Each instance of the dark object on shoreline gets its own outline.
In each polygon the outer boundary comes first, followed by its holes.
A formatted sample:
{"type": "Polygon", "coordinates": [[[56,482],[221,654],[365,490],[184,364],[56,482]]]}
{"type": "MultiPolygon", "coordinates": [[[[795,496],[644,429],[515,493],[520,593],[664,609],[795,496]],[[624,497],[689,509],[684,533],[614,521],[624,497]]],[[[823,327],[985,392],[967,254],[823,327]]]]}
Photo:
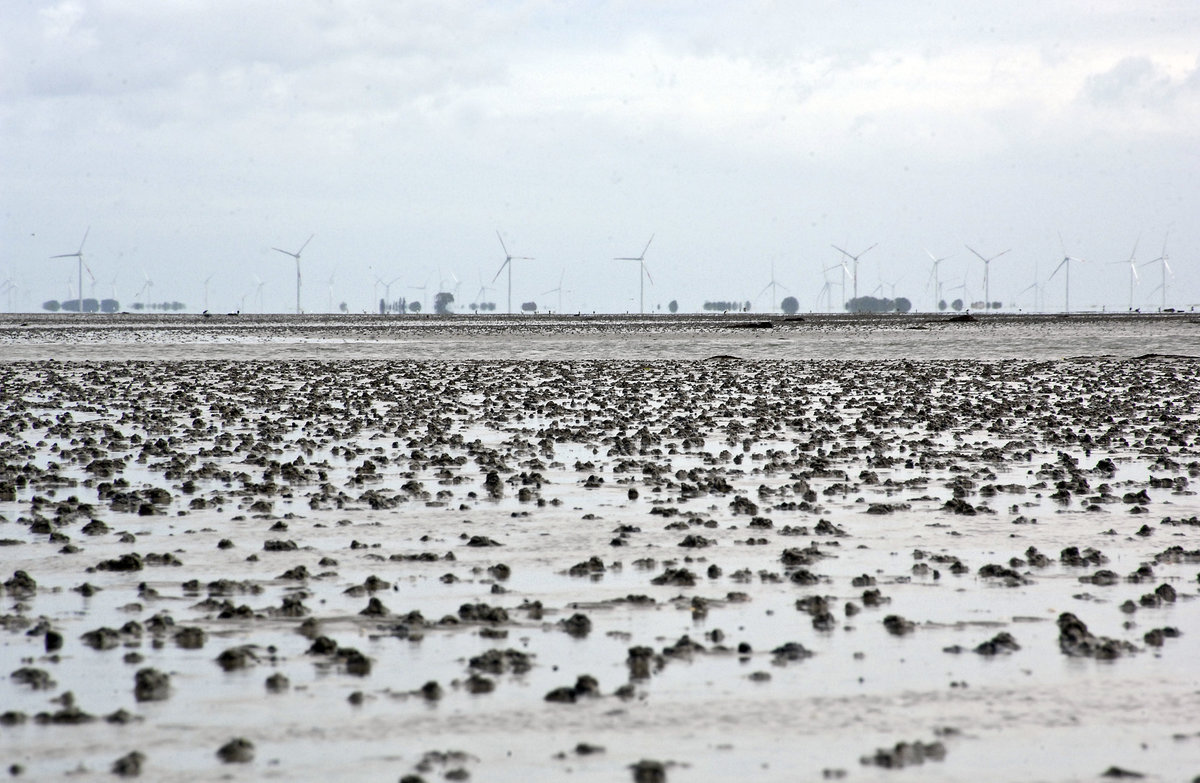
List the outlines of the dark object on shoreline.
{"type": "Polygon", "coordinates": [[[1171,360],[1200,360],[1200,356],[1173,354],[1147,353],[1135,357],[1131,357],[1131,361],[1138,361],[1162,359],[1171,360]]]}
{"type": "Polygon", "coordinates": [[[740,321],[722,324],[724,327],[734,329],[771,329],[775,325],[770,321],[740,321]]]}
{"type": "Polygon", "coordinates": [[[977,322],[978,318],[968,313],[957,315],[940,321],[943,323],[970,323],[977,322]]]}

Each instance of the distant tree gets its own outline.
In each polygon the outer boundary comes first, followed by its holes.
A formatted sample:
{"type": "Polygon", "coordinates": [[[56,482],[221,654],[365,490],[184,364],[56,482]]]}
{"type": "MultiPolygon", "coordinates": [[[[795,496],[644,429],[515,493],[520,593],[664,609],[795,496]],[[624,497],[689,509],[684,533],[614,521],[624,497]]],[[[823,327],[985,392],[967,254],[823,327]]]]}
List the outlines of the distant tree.
{"type": "Polygon", "coordinates": [[[440,292],[435,296],[434,307],[435,314],[445,315],[450,313],[449,305],[454,302],[454,297],[452,293],[446,292],[440,292]]]}
{"type": "Polygon", "coordinates": [[[991,303],[991,309],[995,310],[1002,309],[1003,305],[1001,301],[996,301],[991,303]]]}
{"type": "Polygon", "coordinates": [[[850,299],[845,306],[849,312],[858,313],[876,313],[891,312],[896,308],[893,299],[879,298],[868,295],[850,299]]]}
{"type": "Polygon", "coordinates": [[[408,310],[413,313],[419,313],[421,310],[421,305],[420,301],[412,301],[407,306],[408,310]]]}
{"type": "Polygon", "coordinates": [[[679,306],[677,301],[673,299],[669,302],[668,307],[669,312],[673,314],[677,313],[679,306]]]}
{"type": "Polygon", "coordinates": [[[742,303],[733,301],[720,300],[714,301],[707,301],[703,303],[703,309],[707,311],[715,311],[719,312],[732,311],[739,311],[742,307],[742,303]]]}
{"type": "Polygon", "coordinates": [[[387,303],[384,297],[380,297],[378,305],[380,315],[386,314],[388,310],[387,303]]]}
{"type": "Polygon", "coordinates": [[[343,301],[338,305],[340,313],[348,313],[348,307],[347,303],[343,301]]]}
{"type": "Polygon", "coordinates": [[[103,313],[115,313],[119,311],[120,307],[118,300],[107,298],[100,301],[100,308],[103,313]]]}
{"type": "Polygon", "coordinates": [[[799,301],[793,296],[788,296],[781,301],[781,308],[786,315],[793,315],[797,313],[799,309],[799,301]]]}
{"type": "Polygon", "coordinates": [[[963,299],[959,298],[952,301],[951,304],[951,308],[957,312],[963,309],[964,304],[963,299]]]}
{"type": "Polygon", "coordinates": [[[537,312],[537,306],[535,302],[530,301],[521,304],[521,310],[524,312],[537,312]]]}
{"type": "Polygon", "coordinates": [[[945,311],[948,306],[947,301],[943,299],[938,302],[938,309],[941,311],[945,311]]]}
{"type": "Polygon", "coordinates": [[[42,304],[43,309],[52,312],[58,312],[61,308],[61,303],[57,300],[48,300],[42,304]]]}
{"type": "Polygon", "coordinates": [[[904,297],[899,297],[894,300],[894,309],[900,313],[906,313],[912,310],[912,304],[910,300],[904,297]]]}

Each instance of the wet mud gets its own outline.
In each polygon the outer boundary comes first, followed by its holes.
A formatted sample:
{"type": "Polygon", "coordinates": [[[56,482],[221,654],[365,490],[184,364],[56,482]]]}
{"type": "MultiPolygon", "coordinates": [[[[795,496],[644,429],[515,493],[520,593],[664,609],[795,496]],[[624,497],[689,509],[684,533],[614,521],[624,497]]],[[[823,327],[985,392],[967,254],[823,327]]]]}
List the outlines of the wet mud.
{"type": "MultiPolygon", "coordinates": [[[[1001,779],[1086,780],[1114,777],[1177,780],[1200,776],[1200,736],[1195,733],[1200,652],[1200,364],[1171,355],[1072,359],[834,360],[444,360],[181,358],[168,341],[159,358],[0,361],[0,761],[23,779],[138,777],[159,780],[329,780],[352,764],[361,780],[722,780],[730,778],[977,780],[984,765],[1001,779]]],[[[746,341],[793,326],[741,330],[746,341]]]]}

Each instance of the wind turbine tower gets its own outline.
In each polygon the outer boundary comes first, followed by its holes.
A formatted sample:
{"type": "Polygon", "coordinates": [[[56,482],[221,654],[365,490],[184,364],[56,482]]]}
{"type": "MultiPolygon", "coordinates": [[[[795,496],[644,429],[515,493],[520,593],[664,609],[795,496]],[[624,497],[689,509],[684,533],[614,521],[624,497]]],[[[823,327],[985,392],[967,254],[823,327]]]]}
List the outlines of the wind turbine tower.
{"type": "Polygon", "coordinates": [[[1070,313],[1069,299],[1070,287],[1070,264],[1072,261],[1085,262],[1085,259],[1071,256],[1065,252],[1065,245],[1060,232],[1059,237],[1063,252],[1063,258],[1055,268],[1048,279],[1052,279],[1059,270],[1065,267],[1065,313],[1070,313]]]}
{"type": "Polygon", "coordinates": [[[830,245],[836,250],[844,256],[850,259],[853,264],[853,271],[851,275],[853,282],[853,299],[857,301],[858,264],[860,258],[872,249],[877,246],[878,242],[870,246],[856,255],[851,254],[845,250],[835,245],[830,245]]]}
{"type": "Polygon", "coordinates": [[[542,293],[542,296],[553,293],[557,294],[558,307],[556,311],[561,315],[562,309],[563,282],[565,277],[565,269],[560,271],[560,279],[557,286],[542,293]]]}
{"type": "Polygon", "coordinates": [[[986,258],[969,246],[966,246],[968,250],[984,262],[985,266],[984,276],[985,292],[985,310],[990,310],[992,303],[990,299],[990,262],[1008,253],[1012,249],[1007,249],[998,254],[986,258]]]}
{"type": "Polygon", "coordinates": [[[531,257],[513,256],[507,250],[499,231],[497,230],[497,236],[499,240],[506,257],[504,261],[491,282],[495,282],[506,267],[508,268],[507,283],[507,313],[512,314],[511,303],[511,272],[512,268],[511,261],[515,259],[518,260],[535,260],[531,257]]]}
{"type": "Polygon", "coordinates": [[[296,263],[296,315],[301,314],[300,298],[301,284],[301,276],[300,261],[302,253],[315,234],[312,234],[295,253],[276,247],[271,248],[294,258],[296,263]]]}
{"type": "MultiPolygon", "coordinates": [[[[942,285],[940,280],[939,267],[941,262],[948,259],[951,256],[941,257],[936,257],[927,249],[924,250],[933,262],[933,266],[931,271],[930,280],[933,284],[934,298],[934,305],[930,312],[937,311],[942,299],[942,285]]],[[[927,282],[927,289],[930,283],[927,282]]]]}
{"type": "Polygon", "coordinates": [[[75,253],[56,255],[50,258],[68,258],[73,257],[77,258],[78,264],[77,275],[78,273],[78,296],[79,314],[83,313],[82,281],[83,261],[83,248],[90,230],[90,225],[86,230],[78,250],[75,253]]]}
{"type": "Polygon", "coordinates": [[[1163,248],[1159,257],[1148,262],[1145,265],[1157,263],[1161,263],[1161,271],[1162,277],[1160,285],[1158,288],[1161,292],[1161,301],[1160,310],[1166,310],[1166,295],[1168,274],[1173,274],[1168,262],[1169,258],[1167,251],[1167,240],[1170,231],[1164,238],[1163,248]]]}
{"type": "Polygon", "coordinates": [[[777,283],[774,274],[774,265],[772,261],[771,268],[771,274],[770,283],[759,292],[759,297],[769,289],[772,291],[771,312],[775,312],[776,308],[779,303],[777,296],[776,288],[781,288],[786,291],[790,291],[787,287],[777,283]]]}
{"type": "Polygon", "coordinates": [[[653,281],[644,262],[644,257],[654,237],[653,233],[639,257],[617,257],[612,260],[630,260],[639,262],[639,312],[644,315],[644,282],[648,278],[653,286],[653,281]]]}
{"type": "Polygon", "coordinates": [[[1114,263],[1124,263],[1128,265],[1130,273],[1129,302],[1128,309],[1131,313],[1133,310],[1134,289],[1139,281],[1137,270],[1137,264],[1135,258],[1138,245],[1140,241],[1140,235],[1135,243],[1128,259],[1124,261],[1111,262],[1114,263]]]}

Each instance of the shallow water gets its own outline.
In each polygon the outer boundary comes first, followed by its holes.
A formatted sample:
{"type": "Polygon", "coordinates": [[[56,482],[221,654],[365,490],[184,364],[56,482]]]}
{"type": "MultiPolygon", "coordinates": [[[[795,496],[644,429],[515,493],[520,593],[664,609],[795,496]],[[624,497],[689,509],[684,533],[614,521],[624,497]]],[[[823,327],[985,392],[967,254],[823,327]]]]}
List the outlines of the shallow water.
{"type": "Polygon", "coordinates": [[[725,316],[431,316],[423,317],[254,315],[230,316],[130,316],[0,315],[0,360],[306,359],[470,360],[697,359],[726,354],[746,359],[1059,359],[1082,356],[1137,356],[1149,353],[1173,353],[1200,356],[1200,315],[1179,313],[1159,315],[1081,314],[1069,316],[987,315],[972,323],[952,323],[946,314],[913,314],[898,316],[807,315],[794,322],[779,317],[725,316]],[[772,329],[738,328],[747,324],[768,322],[772,329]]]}
{"type": "Polygon", "coordinates": [[[1164,781],[1200,774],[1198,563],[1153,562],[1153,578],[1136,584],[1124,578],[1171,545],[1197,550],[1200,526],[1163,524],[1197,516],[1197,365],[1180,359],[1118,359],[1151,353],[1200,354],[1187,317],[1022,319],[910,329],[891,319],[830,319],[759,330],[722,330],[711,319],[512,322],[265,319],[252,325],[144,318],[97,328],[73,318],[38,318],[0,328],[3,475],[31,477],[0,505],[1,582],[21,568],[38,580],[35,596],[1,595],[0,668],[41,667],[57,682],[48,691],[0,681],[0,708],[31,716],[23,726],[0,726],[0,761],[24,765],[27,780],[106,775],[115,758],[140,749],[150,780],[326,780],[352,771],[356,780],[394,780],[413,771],[426,751],[463,750],[470,757],[423,773],[427,781],[464,766],[476,780],[632,779],[627,766],[647,757],[669,763],[668,780],[819,778],[829,769],[855,780],[1093,780],[1113,764],[1164,781]],[[111,508],[86,466],[98,455],[121,459],[128,488],[165,487],[172,497],[148,517],[111,508]],[[370,657],[371,674],[358,677],[309,649],[298,618],[269,616],[285,597],[299,595],[325,635],[370,657]],[[1078,615],[1094,634],[1132,642],[1139,651],[1109,662],[1063,655],[1056,620],[1063,611],[1078,615]],[[530,672],[490,675],[496,690],[475,696],[464,689],[470,656],[511,647],[533,655],[530,672]],[[131,725],[38,726],[31,718],[67,690],[94,716],[124,708],[141,718],[131,725]],[[672,658],[620,699],[630,647],[669,648],[685,635],[706,649],[672,658]],[[944,742],[946,759],[900,770],[861,765],[858,759],[901,741],[944,742]],[[164,613],[176,624],[99,652],[80,643],[82,632],[164,613]],[[198,604],[218,577],[242,582],[258,591],[227,596],[256,616],[226,620],[198,604]],[[438,622],[476,601],[507,609],[506,639],[482,636],[486,624],[438,622]],[[121,573],[86,569],[126,553],[170,553],[182,563],[121,573]],[[166,701],[136,702],[133,673],[148,665],[171,674],[166,701]],[[826,555],[807,566],[821,581],[794,585],[780,552],[813,544],[826,555]],[[1015,567],[1023,584],[978,575],[980,567],[1022,557],[1032,545],[1056,562],[1015,567]],[[558,705],[542,698],[586,673],[597,678],[601,696],[558,705]],[[392,585],[377,594],[392,616],[360,617],[369,597],[344,592],[374,574],[392,585]],[[214,751],[235,735],[256,743],[254,762],[222,766],[214,751]],[[541,473],[524,502],[514,482],[490,500],[482,484],[489,468],[505,479],[541,473]],[[257,664],[226,673],[214,661],[224,649],[256,644],[257,664]],[[796,600],[828,596],[834,627],[818,631],[796,600]],[[44,617],[66,642],[55,659],[26,631],[44,617]],[[1071,567],[1057,561],[1066,546],[1103,550],[1104,566],[1071,567]],[[670,562],[698,574],[695,587],[650,584],[670,562]],[[989,658],[970,651],[1005,630],[1021,649],[989,658]],[[1071,461],[1089,489],[1050,500],[1071,461]],[[1121,611],[1163,583],[1176,589],[1176,601],[1121,611]],[[172,632],[189,625],[208,633],[201,649],[178,648],[172,632]],[[754,502],[772,527],[755,527],[730,504],[738,496],[754,502]],[[590,634],[573,639],[557,623],[580,611],[593,621],[590,634]],[[814,655],[782,664],[770,651],[794,640],[814,655]],[[862,607],[861,575],[869,575],[889,603],[862,607]],[[1146,630],[1170,626],[1183,632],[1156,649],[1141,640],[1146,630]],[[286,478],[278,468],[298,458],[325,478],[286,478]],[[607,568],[594,578],[565,572],[594,554],[607,568]],[[946,510],[955,487],[980,512],[968,517],[946,510]],[[881,621],[894,613],[915,623],[911,634],[892,636],[881,621]],[[56,519],[56,504],[74,495],[93,509],[56,519]],[[79,553],[29,527],[35,520],[50,521],[79,553]],[[414,609],[430,622],[397,635],[398,618],[414,609]],[[263,681],[277,671],[290,678],[288,691],[269,695],[263,681]],[[1111,586],[1079,582],[1102,567],[1121,577],[1111,586]],[[400,497],[393,508],[371,508],[363,491],[400,497]],[[414,691],[433,679],[445,695],[431,704],[414,691]],[[773,361],[694,362],[719,353],[773,361]],[[692,493],[683,486],[716,477],[729,483],[692,493]],[[295,551],[263,551],[267,540],[295,540],[295,551]],[[713,540],[705,549],[678,546],[689,533],[713,540]],[[954,575],[934,555],[960,559],[968,571],[954,575]],[[83,535],[86,518],[103,520],[109,532],[83,535]],[[819,519],[834,523],[845,536],[813,533],[819,519]],[[502,547],[466,547],[471,535],[489,536],[502,547]],[[605,746],[603,754],[575,755],[578,742],[605,746]],[[619,524],[641,528],[614,548],[619,524]],[[71,590],[85,581],[101,589],[88,599],[71,590]],[[540,620],[520,608],[533,600],[545,606],[540,620]],[[391,560],[420,552],[454,560],[391,560]],[[486,570],[501,562],[512,574],[500,581],[486,570]],[[278,578],[304,564],[308,580],[278,578]],[[894,504],[891,514],[866,513],[873,503],[894,504]],[[800,481],[817,495],[801,508],[800,481]],[[1148,502],[1120,500],[1144,489],[1148,502]],[[426,496],[401,489],[415,479],[426,496]]]}

